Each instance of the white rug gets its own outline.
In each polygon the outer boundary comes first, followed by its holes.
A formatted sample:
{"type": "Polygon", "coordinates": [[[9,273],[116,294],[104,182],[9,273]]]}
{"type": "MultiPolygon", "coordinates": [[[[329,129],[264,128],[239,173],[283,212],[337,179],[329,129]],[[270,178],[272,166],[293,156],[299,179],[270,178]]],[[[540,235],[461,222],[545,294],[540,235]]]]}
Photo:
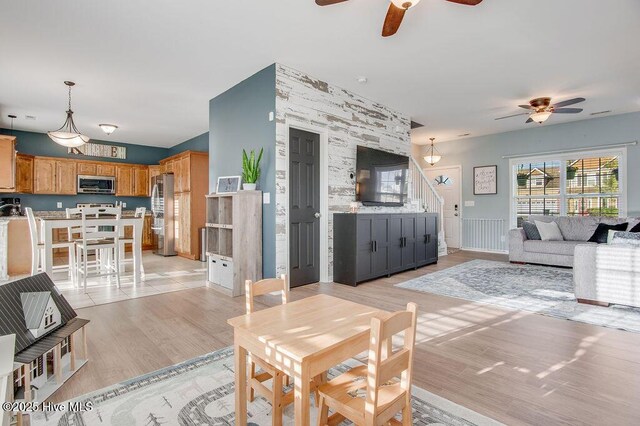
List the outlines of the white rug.
{"type": "MultiPolygon", "coordinates": [[[[234,425],[234,368],[233,349],[229,347],[198,358],[193,359],[80,397],[73,400],[83,403],[89,402],[94,406],[91,411],[72,413],[65,412],[51,413],[46,416],[42,413],[32,414],[31,425],[107,425],[118,426],[149,425],[234,425]]],[[[414,425],[452,425],[456,426],[487,425],[501,425],[495,421],[420,388],[413,387],[413,411],[414,425]]],[[[271,405],[259,396],[248,408],[248,425],[271,425],[271,405]]],[[[332,377],[360,363],[354,359],[331,370],[328,375],[332,377]]],[[[293,424],[293,405],[289,405],[284,414],[284,425],[293,424]]],[[[316,424],[316,410],[312,409],[312,425],[316,424]]]]}
{"type": "Polygon", "coordinates": [[[456,266],[422,276],[396,285],[397,287],[495,305],[512,309],[529,311],[554,317],[635,332],[640,332],[640,309],[621,305],[614,305],[603,307],[578,303],[573,292],[573,273],[572,269],[533,265],[522,265],[505,262],[482,260],[474,260],[456,266]]]}

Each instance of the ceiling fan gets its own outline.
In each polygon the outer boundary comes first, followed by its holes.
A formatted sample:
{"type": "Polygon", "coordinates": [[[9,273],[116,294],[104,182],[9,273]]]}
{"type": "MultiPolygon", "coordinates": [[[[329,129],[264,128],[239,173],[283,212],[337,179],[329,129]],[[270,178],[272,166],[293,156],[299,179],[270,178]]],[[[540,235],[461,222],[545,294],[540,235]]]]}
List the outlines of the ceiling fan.
{"type": "MultiPolygon", "coordinates": [[[[417,5],[421,0],[390,0],[389,8],[383,24],[382,35],[384,38],[395,34],[398,30],[401,24],[407,10],[417,5]]],[[[464,5],[474,6],[482,2],[482,0],[447,0],[447,1],[464,5]]],[[[348,0],[316,0],[316,4],[320,6],[326,6],[344,2],[348,0]]]]}
{"type": "Polygon", "coordinates": [[[582,112],[583,108],[563,108],[567,106],[583,102],[587,99],[583,98],[576,98],[564,101],[551,105],[551,97],[542,97],[530,100],[528,105],[519,105],[519,107],[530,111],[497,118],[494,120],[499,120],[524,115],[530,115],[526,123],[536,122],[540,124],[544,123],[552,114],[560,113],[567,114],[574,114],[582,112]]]}

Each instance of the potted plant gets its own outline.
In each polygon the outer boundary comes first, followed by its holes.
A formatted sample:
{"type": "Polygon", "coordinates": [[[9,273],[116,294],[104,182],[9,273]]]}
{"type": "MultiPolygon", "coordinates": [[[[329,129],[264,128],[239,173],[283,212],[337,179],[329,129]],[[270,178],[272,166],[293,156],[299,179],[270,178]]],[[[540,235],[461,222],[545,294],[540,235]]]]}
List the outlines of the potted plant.
{"type": "Polygon", "coordinates": [[[521,165],[517,174],[517,183],[519,187],[526,187],[529,175],[530,174],[525,171],[524,171],[522,166],[521,165]]]}
{"type": "Polygon", "coordinates": [[[617,167],[613,169],[612,168],[612,172],[611,170],[613,176],[615,177],[616,181],[619,181],[618,176],[619,178],[619,169],[617,167]]]}
{"type": "Polygon", "coordinates": [[[578,170],[578,168],[573,166],[568,166],[566,170],[566,176],[567,180],[571,180],[574,179],[578,170]]]}
{"type": "Polygon", "coordinates": [[[262,158],[263,153],[263,149],[262,147],[256,159],[254,150],[251,150],[249,156],[243,148],[242,161],[242,165],[243,171],[242,175],[243,183],[243,190],[256,190],[257,182],[260,176],[261,171],[260,168],[260,162],[262,158]]]}

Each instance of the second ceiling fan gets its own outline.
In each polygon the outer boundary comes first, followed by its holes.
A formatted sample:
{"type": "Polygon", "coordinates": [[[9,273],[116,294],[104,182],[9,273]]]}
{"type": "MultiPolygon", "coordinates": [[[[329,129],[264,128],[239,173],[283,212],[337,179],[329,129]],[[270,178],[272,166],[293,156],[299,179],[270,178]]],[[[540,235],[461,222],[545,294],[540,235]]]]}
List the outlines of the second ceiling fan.
{"type": "MultiPolygon", "coordinates": [[[[383,24],[382,35],[384,38],[395,34],[398,30],[401,24],[407,10],[417,5],[421,0],[390,0],[389,8],[383,24]]],[[[483,1],[481,0],[447,0],[447,1],[459,4],[473,6],[477,5],[483,1]]],[[[315,0],[317,5],[322,6],[326,6],[344,2],[348,0],[315,0]]]]}

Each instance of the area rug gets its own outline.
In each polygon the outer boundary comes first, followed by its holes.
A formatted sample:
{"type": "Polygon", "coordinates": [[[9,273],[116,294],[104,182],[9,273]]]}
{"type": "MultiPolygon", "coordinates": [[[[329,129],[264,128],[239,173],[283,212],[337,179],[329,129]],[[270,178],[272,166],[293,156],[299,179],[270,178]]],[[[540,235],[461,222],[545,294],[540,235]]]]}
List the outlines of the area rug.
{"type": "MultiPolygon", "coordinates": [[[[63,412],[46,414],[38,413],[32,415],[31,421],[33,426],[48,425],[113,425],[118,426],[149,425],[234,425],[234,366],[233,349],[229,347],[101,390],[72,400],[83,405],[90,403],[94,408],[89,411],[73,413],[63,412]]],[[[413,387],[413,411],[414,425],[452,425],[456,426],[485,425],[501,425],[495,421],[420,388],[413,387]]],[[[248,407],[248,424],[253,426],[271,425],[271,405],[259,396],[248,407]]],[[[330,378],[360,363],[354,359],[329,371],[330,378]]],[[[293,424],[293,405],[289,405],[284,414],[284,425],[293,424]]],[[[312,408],[312,425],[316,424],[316,410],[312,408]]]]}
{"type": "Polygon", "coordinates": [[[640,333],[640,309],[621,305],[612,305],[608,308],[577,303],[573,290],[573,273],[571,269],[532,265],[518,265],[505,262],[482,260],[473,260],[456,266],[422,276],[396,285],[401,288],[495,305],[512,309],[528,311],[564,319],[640,333]]]}

